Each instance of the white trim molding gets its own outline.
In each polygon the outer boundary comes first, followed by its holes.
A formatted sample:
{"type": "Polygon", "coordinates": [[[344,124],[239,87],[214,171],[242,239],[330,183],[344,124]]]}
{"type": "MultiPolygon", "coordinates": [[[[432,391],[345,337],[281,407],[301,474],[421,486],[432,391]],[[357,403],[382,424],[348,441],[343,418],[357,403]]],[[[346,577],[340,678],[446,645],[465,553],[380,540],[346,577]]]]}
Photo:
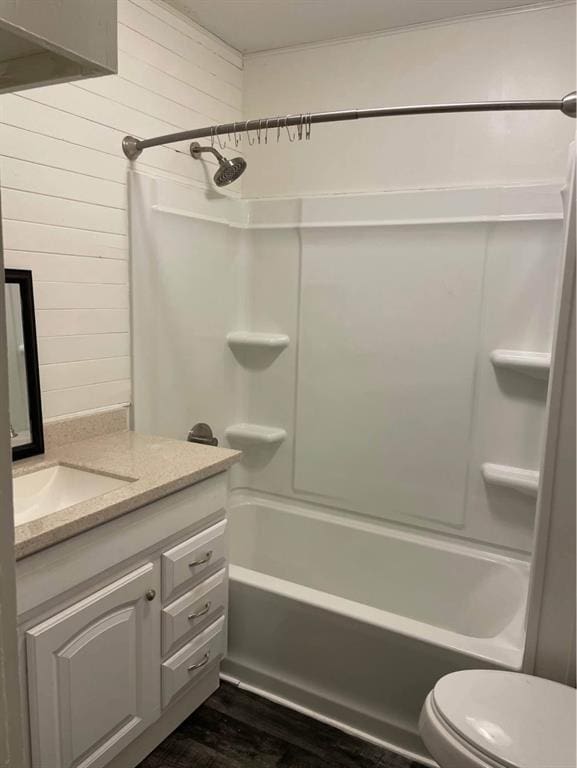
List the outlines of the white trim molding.
{"type": "Polygon", "coordinates": [[[179,186],[163,183],[163,178],[155,177],[156,202],[152,207],[153,213],[194,219],[245,230],[314,229],[326,228],[449,225],[527,221],[561,221],[563,217],[561,186],[556,184],[475,188],[455,188],[394,191],[351,195],[334,195],[273,199],[235,199],[224,196],[216,201],[190,186],[179,186]]]}

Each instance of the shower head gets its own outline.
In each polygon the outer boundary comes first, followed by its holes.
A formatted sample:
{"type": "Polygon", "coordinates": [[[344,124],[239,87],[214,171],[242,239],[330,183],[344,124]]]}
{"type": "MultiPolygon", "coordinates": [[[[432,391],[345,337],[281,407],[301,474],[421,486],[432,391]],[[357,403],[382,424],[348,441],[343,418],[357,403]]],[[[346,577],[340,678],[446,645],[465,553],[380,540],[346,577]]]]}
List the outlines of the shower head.
{"type": "Polygon", "coordinates": [[[219,163],[219,167],[214,176],[215,184],[220,187],[225,186],[237,180],[245,170],[247,166],[247,162],[242,157],[235,157],[237,158],[229,159],[223,158],[219,163]]]}
{"type": "Polygon", "coordinates": [[[190,146],[191,156],[198,160],[203,152],[210,152],[218,159],[219,167],[214,175],[214,182],[218,187],[222,187],[232,183],[238,179],[246,169],[247,165],[246,161],[242,158],[238,157],[231,159],[227,159],[213,147],[204,147],[194,141],[190,146]]]}

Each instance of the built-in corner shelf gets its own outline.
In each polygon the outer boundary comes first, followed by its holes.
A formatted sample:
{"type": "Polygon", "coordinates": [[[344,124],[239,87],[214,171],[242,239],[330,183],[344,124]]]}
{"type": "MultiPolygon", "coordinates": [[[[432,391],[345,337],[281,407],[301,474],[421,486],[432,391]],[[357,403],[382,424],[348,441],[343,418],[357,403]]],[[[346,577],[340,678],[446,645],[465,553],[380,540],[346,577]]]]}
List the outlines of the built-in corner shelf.
{"type": "Polygon", "coordinates": [[[494,366],[500,368],[506,368],[542,380],[548,380],[551,362],[551,355],[547,353],[528,351],[501,349],[495,349],[491,354],[491,360],[494,366]]]}
{"type": "Polygon", "coordinates": [[[540,472],[533,470],[529,470],[512,466],[489,463],[484,463],[481,468],[482,474],[485,481],[490,484],[505,487],[531,497],[536,497],[538,492],[540,472]]]}
{"type": "Polygon", "coordinates": [[[287,438],[287,433],[284,429],[280,428],[244,423],[232,425],[225,429],[225,435],[231,444],[235,443],[239,443],[255,445],[273,445],[282,443],[287,438]]]}
{"type": "Polygon", "coordinates": [[[289,345],[290,339],[288,335],[282,334],[257,332],[239,331],[228,333],[227,338],[228,345],[232,348],[239,347],[245,347],[281,350],[285,348],[289,345]]]}

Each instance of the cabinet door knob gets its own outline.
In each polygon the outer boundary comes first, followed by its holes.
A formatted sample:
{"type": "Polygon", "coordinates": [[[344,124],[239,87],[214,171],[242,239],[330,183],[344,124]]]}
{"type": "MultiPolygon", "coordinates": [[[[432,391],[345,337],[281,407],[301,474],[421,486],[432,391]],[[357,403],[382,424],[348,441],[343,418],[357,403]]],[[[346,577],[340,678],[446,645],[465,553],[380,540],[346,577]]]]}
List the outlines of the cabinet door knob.
{"type": "Polygon", "coordinates": [[[156,590],[151,588],[152,589],[148,589],[145,593],[146,600],[151,601],[156,597],[156,590]]]}

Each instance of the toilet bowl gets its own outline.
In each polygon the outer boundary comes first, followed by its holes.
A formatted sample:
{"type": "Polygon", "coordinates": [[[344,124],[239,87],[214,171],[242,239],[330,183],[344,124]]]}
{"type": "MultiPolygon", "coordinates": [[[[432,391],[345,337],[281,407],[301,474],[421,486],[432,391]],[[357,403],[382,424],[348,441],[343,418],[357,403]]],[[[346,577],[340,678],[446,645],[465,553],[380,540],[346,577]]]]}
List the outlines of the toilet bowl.
{"type": "Polygon", "coordinates": [[[519,673],[493,670],[469,670],[450,674],[440,680],[429,694],[422,709],[419,726],[422,739],[432,756],[442,768],[576,768],[576,738],[577,692],[573,688],[539,678],[519,673]]]}

